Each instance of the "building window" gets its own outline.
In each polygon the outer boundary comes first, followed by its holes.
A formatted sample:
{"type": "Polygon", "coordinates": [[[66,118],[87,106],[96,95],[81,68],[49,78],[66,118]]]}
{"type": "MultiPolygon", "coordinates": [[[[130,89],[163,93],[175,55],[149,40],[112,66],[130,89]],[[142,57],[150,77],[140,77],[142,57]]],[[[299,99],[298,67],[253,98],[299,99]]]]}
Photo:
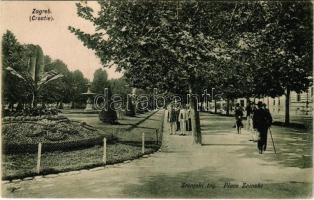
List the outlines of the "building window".
{"type": "Polygon", "coordinates": [[[297,93],[297,102],[300,102],[301,101],[301,97],[300,93],[297,93]]]}

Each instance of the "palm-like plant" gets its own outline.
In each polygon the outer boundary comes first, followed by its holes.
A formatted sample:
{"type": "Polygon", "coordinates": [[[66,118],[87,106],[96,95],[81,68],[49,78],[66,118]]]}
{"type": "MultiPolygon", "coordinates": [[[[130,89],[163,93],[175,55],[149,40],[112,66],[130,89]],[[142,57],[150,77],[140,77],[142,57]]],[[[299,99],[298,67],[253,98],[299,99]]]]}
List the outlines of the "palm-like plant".
{"type": "Polygon", "coordinates": [[[30,55],[28,65],[28,70],[25,72],[19,72],[10,67],[7,67],[6,70],[11,74],[21,80],[27,90],[29,90],[32,96],[31,104],[32,108],[37,106],[37,101],[38,95],[40,92],[44,87],[46,85],[50,82],[60,78],[64,76],[52,70],[47,72],[43,72],[44,66],[44,62],[42,49],[38,46],[31,45],[30,48],[30,55]]]}

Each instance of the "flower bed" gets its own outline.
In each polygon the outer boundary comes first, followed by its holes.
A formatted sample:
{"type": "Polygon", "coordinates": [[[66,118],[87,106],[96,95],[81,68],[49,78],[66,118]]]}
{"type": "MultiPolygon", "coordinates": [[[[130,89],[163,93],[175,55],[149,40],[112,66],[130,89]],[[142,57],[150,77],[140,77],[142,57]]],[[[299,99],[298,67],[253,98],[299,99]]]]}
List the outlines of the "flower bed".
{"type": "MultiPolygon", "coordinates": [[[[49,122],[42,121],[16,122],[4,123],[4,126],[12,126],[12,124],[17,124],[13,128],[18,125],[23,124],[33,124],[33,127],[50,127],[51,123],[56,125],[51,127],[51,131],[56,127],[62,126],[62,123],[69,124],[77,129],[81,129],[87,132],[72,134],[66,131],[62,131],[69,135],[61,141],[48,140],[47,138],[35,134],[38,138],[28,144],[20,138],[18,143],[13,141],[16,134],[11,131],[6,131],[6,135],[10,135],[11,139],[6,139],[7,143],[3,145],[8,150],[4,153],[2,161],[3,165],[2,176],[3,179],[14,179],[37,175],[36,171],[37,147],[39,140],[44,141],[42,149],[41,170],[40,174],[48,174],[90,168],[104,165],[102,160],[103,152],[103,138],[106,137],[107,141],[107,164],[119,163],[126,160],[130,160],[138,158],[142,156],[142,133],[145,132],[145,154],[153,153],[159,149],[161,144],[163,118],[164,112],[157,112],[145,118],[145,120],[136,121],[136,126],[130,130],[127,128],[115,131],[107,125],[97,126],[97,129],[106,130],[106,132],[95,130],[95,128],[82,121],[71,121],[67,119],[63,120],[49,120],[49,122]],[[81,134],[87,138],[81,139],[75,139],[73,135],[81,134]],[[99,137],[94,137],[97,132],[99,133],[99,137]],[[9,148],[8,143],[15,146],[9,148]],[[157,139],[156,130],[159,130],[157,139]],[[86,137],[93,136],[90,138],[86,137]]],[[[98,115],[93,118],[89,116],[85,116],[84,120],[88,118],[90,122],[98,120],[98,115]]],[[[25,125],[22,130],[32,128],[25,125]]],[[[22,132],[32,134],[30,130],[22,132]]],[[[66,129],[60,128],[60,130],[68,130],[66,129]]]]}
{"type": "Polygon", "coordinates": [[[44,119],[55,121],[56,120],[68,120],[68,118],[62,115],[44,115],[40,116],[14,116],[4,117],[2,118],[4,123],[18,122],[31,121],[40,121],[44,119]]]}
{"type": "Polygon", "coordinates": [[[88,147],[100,144],[103,142],[103,138],[106,136],[108,143],[113,143],[118,139],[113,136],[105,133],[90,126],[85,123],[78,123],[72,122],[68,119],[62,120],[54,120],[42,119],[35,122],[29,121],[21,121],[10,123],[4,123],[2,131],[3,138],[3,147],[4,153],[33,153],[37,151],[37,147],[38,143],[43,143],[43,150],[45,151],[68,150],[78,148],[88,147]]]}

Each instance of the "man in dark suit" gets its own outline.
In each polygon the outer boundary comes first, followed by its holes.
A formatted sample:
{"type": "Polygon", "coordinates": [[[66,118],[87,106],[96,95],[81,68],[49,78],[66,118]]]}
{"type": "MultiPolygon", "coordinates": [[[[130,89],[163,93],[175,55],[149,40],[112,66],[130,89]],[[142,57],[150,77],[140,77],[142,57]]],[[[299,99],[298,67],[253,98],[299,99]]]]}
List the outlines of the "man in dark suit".
{"type": "Polygon", "coordinates": [[[237,133],[239,134],[241,133],[241,129],[243,126],[242,120],[243,114],[243,110],[239,103],[237,103],[235,109],[235,115],[236,123],[237,133]]]}
{"type": "Polygon", "coordinates": [[[167,121],[169,122],[170,130],[169,129],[170,135],[171,135],[175,134],[176,130],[175,126],[177,121],[177,115],[173,105],[171,104],[169,108],[168,113],[167,121]]]}
{"type": "Polygon", "coordinates": [[[255,110],[253,116],[253,127],[258,131],[260,136],[258,142],[257,146],[259,150],[259,153],[262,154],[262,152],[266,150],[267,142],[267,134],[268,130],[271,125],[272,121],[272,118],[270,113],[267,109],[263,108],[263,104],[262,102],[258,102],[257,107],[258,105],[258,109],[255,110]]]}

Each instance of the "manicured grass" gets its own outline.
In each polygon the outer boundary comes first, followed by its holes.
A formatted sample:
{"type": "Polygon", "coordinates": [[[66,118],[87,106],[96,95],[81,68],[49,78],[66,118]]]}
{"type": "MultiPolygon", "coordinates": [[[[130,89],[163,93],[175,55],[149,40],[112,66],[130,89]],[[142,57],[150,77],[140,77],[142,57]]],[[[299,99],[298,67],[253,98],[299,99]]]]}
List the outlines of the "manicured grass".
{"type": "Polygon", "coordinates": [[[98,114],[70,113],[64,113],[64,117],[65,116],[72,120],[83,121],[92,126],[96,128],[98,128],[104,131],[111,131],[111,132],[115,129],[129,129],[133,127],[135,125],[148,118],[155,113],[155,111],[151,111],[143,114],[138,114],[134,117],[132,117],[124,116],[123,119],[119,119],[117,124],[111,125],[113,124],[105,124],[99,120],[98,114]]]}
{"type": "MultiPolygon", "coordinates": [[[[121,125],[111,125],[111,127],[99,121],[98,116],[90,117],[92,116],[87,117],[82,114],[82,119],[88,119],[88,123],[86,120],[82,120],[93,126],[97,125],[97,128],[101,130],[105,137],[113,134],[119,138],[119,142],[114,144],[107,144],[107,164],[116,163],[140,157],[142,155],[141,150],[142,133],[145,132],[145,136],[146,146],[145,153],[151,153],[157,150],[160,146],[161,128],[163,117],[163,111],[146,113],[132,119],[124,119],[128,121],[129,125],[121,128],[121,125]],[[158,135],[159,143],[157,144],[156,130],[159,130],[158,135]]],[[[94,147],[83,149],[63,152],[59,151],[53,152],[43,152],[42,158],[43,174],[53,173],[94,167],[103,165],[102,160],[103,147],[99,146],[94,146],[94,147]]],[[[35,175],[37,154],[11,154],[3,156],[3,178],[5,179],[20,178],[35,175]]],[[[81,118],[79,114],[76,118],[81,118]]]]}
{"type": "MultiPolygon", "coordinates": [[[[47,174],[75,170],[100,166],[104,165],[102,161],[103,155],[103,146],[95,146],[90,148],[72,151],[62,152],[58,151],[54,152],[48,152],[42,155],[42,174],[47,174]]],[[[37,154],[12,154],[10,155],[5,155],[3,159],[3,168],[4,166],[3,174],[6,179],[19,178],[36,175],[36,164],[37,154]]],[[[123,161],[137,158],[143,155],[141,151],[141,146],[129,145],[118,143],[117,144],[107,145],[107,164],[119,163],[123,161]]],[[[146,145],[145,154],[151,153],[157,150],[159,147],[158,145],[150,144],[151,145],[146,145]]]]}
{"type": "Polygon", "coordinates": [[[142,138],[142,133],[145,132],[145,141],[156,141],[156,130],[160,130],[158,132],[159,136],[161,133],[161,123],[163,112],[159,111],[160,112],[151,111],[153,112],[148,112],[143,114],[139,114],[135,117],[129,117],[125,116],[123,120],[119,120],[119,124],[115,125],[107,124],[102,123],[99,119],[97,114],[89,114],[86,116],[82,114],[76,114],[66,115],[69,119],[74,120],[83,121],[92,126],[100,130],[104,133],[104,137],[112,134],[117,137],[118,137],[119,141],[130,142],[141,142],[142,138]]]}

